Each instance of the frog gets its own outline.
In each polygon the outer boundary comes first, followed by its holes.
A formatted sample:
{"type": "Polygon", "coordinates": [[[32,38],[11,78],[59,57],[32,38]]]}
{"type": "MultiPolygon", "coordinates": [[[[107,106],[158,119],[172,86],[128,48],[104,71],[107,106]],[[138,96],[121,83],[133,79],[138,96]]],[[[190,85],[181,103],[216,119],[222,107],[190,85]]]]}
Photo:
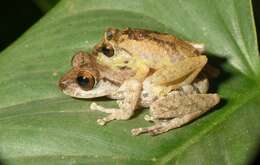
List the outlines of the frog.
{"type": "Polygon", "coordinates": [[[93,49],[92,53],[96,55],[97,63],[119,72],[127,69],[134,72],[134,76],[129,77],[129,79],[125,80],[122,85],[129,94],[125,99],[123,107],[99,121],[100,124],[103,125],[113,120],[126,120],[132,117],[136,108],[135,108],[138,103],[138,98],[140,97],[144,80],[148,77],[151,85],[152,95],[156,96],[165,96],[170,92],[178,89],[193,82],[204,68],[211,68],[206,66],[207,62],[207,57],[203,53],[205,49],[204,44],[195,43],[179,39],[173,35],[144,29],[125,28],[121,30],[116,28],[108,28],[105,32],[103,37],[99,43],[93,49]]]}
{"type": "MultiPolygon", "coordinates": [[[[140,107],[145,107],[150,108],[150,115],[145,115],[145,120],[156,123],[153,126],[145,128],[135,128],[131,131],[133,135],[139,135],[143,133],[148,133],[152,135],[157,135],[186,124],[199,117],[217,104],[220,99],[218,94],[208,94],[208,79],[203,74],[195,76],[195,79],[178,87],[173,88],[171,83],[161,84],[154,83],[154,74],[156,73],[155,68],[148,68],[151,72],[144,76],[138,71],[140,65],[142,67],[146,66],[149,61],[141,61],[138,56],[131,59],[131,56],[127,54],[123,54],[123,58],[119,57],[114,61],[111,62],[115,64],[111,66],[111,63],[104,63],[102,59],[100,52],[104,53],[109,53],[110,50],[105,50],[108,48],[104,48],[104,44],[99,44],[94,48],[93,55],[87,55],[82,52],[75,55],[72,59],[72,69],[59,80],[59,85],[63,92],[68,95],[79,98],[93,98],[105,96],[118,100],[119,108],[105,108],[95,103],[91,104],[90,109],[109,113],[109,116],[97,120],[98,124],[103,125],[112,120],[128,120],[134,113],[134,111],[140,107]],[[135,69],[134,64],[138,64],[135,69]],[[125,62],[127,58],[128,62],[125,62]]],[[[192,44],[196,50],[192,49],[194,52],[201,53],[201,45],[192,44]]],[[[113,30],[112,32],[106,32],[105,37],[113,34],[113,30]]]]}

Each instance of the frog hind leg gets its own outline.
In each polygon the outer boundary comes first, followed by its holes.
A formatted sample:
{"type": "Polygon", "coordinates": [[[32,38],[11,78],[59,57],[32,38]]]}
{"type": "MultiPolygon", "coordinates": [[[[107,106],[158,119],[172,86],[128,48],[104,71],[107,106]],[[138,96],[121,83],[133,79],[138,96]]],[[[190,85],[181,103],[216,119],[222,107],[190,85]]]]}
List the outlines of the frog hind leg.
{"type": "Polygon", "coordinates": [[[156,85],[170,84],[169,85],[170,90],[176,89],[184,85],[189,84],[194,80],[205,65],[207,62],[207,57],[203,55],[199,56],[189,57],[172,64],[157,71],[152,75],[152,83],[156,85]]]}
{"type": "Polygon", "coordinates": [[[101,106],[94,103],[93,102],[90,106],[90,109],[93,110],[101,111],[107,113],[109,113],[109,115],[103,118],[97,120],[97,123],[100,125],[104,125],[109,122],[113,120],[126,120],[130,118],[134,114],[134,110],[135,110],[140,96],[141,88],[141,84],[139,81],[135,80],[128,80],[130,81],[126,81],[120,88],[118,92],[118,95],[123,95],[123,100],[119,102],[119,109],[117,108],[105,108],[101,106]]]}
{"type": "MultiPolygon", "coordinates": [[[[220,75],[220,70],[213,66],[209,64],[208,64],[204,66],[203,72],[208,76],[206,77],[211,79],[212,77],[212,79],[218,77],[219,73],[220,75]]],[[[205,52],[205,45],[200,43],[195,43],[187,41],[184,41],[191,45],[201,54],[205,52]]]]}
{"type": "Polygon", "coordinates": [[[217,94],[194,94],[188,95],[172,94],[156,101],[151,105],[150,110],[151,117],[145,116],[146,120],[155,122],[154,126],[143,128],[136,128],[131,131],[133,135],[139,135],[143,133],[148,133],[152,135],[157,135],[182,126],[183,125],[188,123],[197,118],[206,112],[211,108],[217,104],[221,100],[217,94]]]}

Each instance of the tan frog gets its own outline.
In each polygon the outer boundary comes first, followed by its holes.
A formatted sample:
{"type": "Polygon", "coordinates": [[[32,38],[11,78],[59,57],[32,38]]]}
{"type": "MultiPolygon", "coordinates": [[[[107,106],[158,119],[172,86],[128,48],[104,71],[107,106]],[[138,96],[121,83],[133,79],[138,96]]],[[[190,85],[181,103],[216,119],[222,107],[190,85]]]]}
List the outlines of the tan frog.
{"type": "Polygon", "coordinates": [[[219,96],[216,94],[206,94],[208,87],[208,80],[203,74],[197,76],[207,62],[206,56],[202,55],[203,45],[195,44],[180,40],[171,35],[136,29],[127,29],[123,30],[113,29],[108,29],[102,42],[96,46],[93,52],[92,59],[96,59],[91,62],[83,54],[74,56],[72,61],[74,68],[60,80],[60,86],[64,93],[74,97],[86,98],[90,98],[102,96],[109,96],[110,98],[119,99],[119,109],[108,109],[95,104],[91,104],[91,109],[109,113],[109,115],[97,121],[101,126],[112,120],[127,120],[134,114],[134,110],[139,106],[150,107],[150,116],[146,115],[145,119],[151,121],[156,122],[154,126],[146,128],[137,128],[132,130],[133,135],[148,132],[154,135],[162,133],[174,128],[179,127],[189,122],[203,114],[219,102],[219,96]],[[83,88],[84,84],[91,85],[87,88],[83,88]],[[85,76],[81,70],[85,68],[85,76]],[[97,83],[90,83],[90,79],[97,83]]]}

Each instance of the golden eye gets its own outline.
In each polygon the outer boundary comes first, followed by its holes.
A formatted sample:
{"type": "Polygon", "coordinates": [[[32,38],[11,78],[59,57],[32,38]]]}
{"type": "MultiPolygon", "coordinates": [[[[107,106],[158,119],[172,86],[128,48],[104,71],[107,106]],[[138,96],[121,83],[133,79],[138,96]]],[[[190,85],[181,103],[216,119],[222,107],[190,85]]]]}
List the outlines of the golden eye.
{"type": "Polygon", "coordinates": [[[104,45],[101,50],[104,55],[108,57],[112,57],[114,54],[114,49],[112,48],[107,47],[104,45]]]}
{"type": "Polygon", "coordinates": [[[80,72],[76,78],[76,81],[80,87],[84,90],[89,90],[93,89],[93,88],[95,84],[95,78],[91,73],[87,71],[82,71],[84,72],[80,72]]]}

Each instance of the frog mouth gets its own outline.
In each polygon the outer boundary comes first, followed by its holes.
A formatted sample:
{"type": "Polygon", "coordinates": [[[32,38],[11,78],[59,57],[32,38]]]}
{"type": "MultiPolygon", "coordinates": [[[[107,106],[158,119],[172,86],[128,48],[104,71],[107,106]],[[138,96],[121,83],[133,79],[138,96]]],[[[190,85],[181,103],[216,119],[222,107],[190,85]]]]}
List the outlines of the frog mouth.
{"type": "Polygon", "coordinates": [[[111,95],[117,91],[119,87],[112,83],[112,82],[104,80],[99,80],[92,89],[88,90],[84,90],[81,88],[76,84],[69,86],[61,91],[65,92],[64,93],[64,94],[77,98],[87,98],[85,99],[91,98],[95,98],[100,97],[107,96],[111,95]]]}

